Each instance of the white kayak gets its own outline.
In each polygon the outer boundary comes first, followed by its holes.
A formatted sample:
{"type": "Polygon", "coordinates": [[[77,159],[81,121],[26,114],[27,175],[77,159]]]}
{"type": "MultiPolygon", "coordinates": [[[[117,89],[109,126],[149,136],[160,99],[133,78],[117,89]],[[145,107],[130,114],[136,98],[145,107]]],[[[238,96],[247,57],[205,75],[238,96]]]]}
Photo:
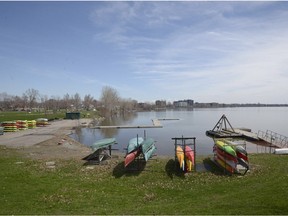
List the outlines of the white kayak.
{"type": "Polygon", "coordinates": [[[275,149],[274,154],[288,154],[288,148],[277,148],[279,149],[275,149]]]}

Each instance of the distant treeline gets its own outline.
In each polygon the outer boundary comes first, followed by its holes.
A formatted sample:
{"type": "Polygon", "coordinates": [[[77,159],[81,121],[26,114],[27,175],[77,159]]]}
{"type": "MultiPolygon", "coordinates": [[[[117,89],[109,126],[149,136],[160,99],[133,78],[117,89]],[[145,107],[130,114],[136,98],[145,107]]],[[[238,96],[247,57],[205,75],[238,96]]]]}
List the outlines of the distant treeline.
{"type": "Polygon", "coordinates": [[[209,108],[226,107],[287,107],[288,105],[288,104],[270,104],[252,103],[247,103],[243,104],[237,103],[230,104],[220,103],[196,103],[198,102],[194,103],[194,107],[197,108],[209,108]]]}
{"type": "Polygon", "coordinates": [[[55,111],[60,110],[73,111],[78,110],[100,110],[105,112],[106,114],[111,115],[134,111],[143,111],[167,109],[174,109],[185,108],[189,109],[198,108],[209,108],[232,107],[287,107],[288,104],[273,104],[251,103],[235,103],[229,104],[213,102],[205,103],[194,102],[193,100],[185,100],[170,102],[165,101],[167,100],[158,100],[154,103],[150,102],[139,102],[130,98],[128,99],[120,97],[118,91],[108,86],[102,88],[100,99],[96,99],[89,94],[85,95],[82,99],[78,93],[72,95],[66,94],[62,97],[58,97],[54,96],[50,97],[46,95],[41,95],[38,90],[32,89],[27,90],[20,96],[10,95],[5,92],[0,93],[0,111],[30,111],[39,110],[46,111],[51,110],[55,111]]]}

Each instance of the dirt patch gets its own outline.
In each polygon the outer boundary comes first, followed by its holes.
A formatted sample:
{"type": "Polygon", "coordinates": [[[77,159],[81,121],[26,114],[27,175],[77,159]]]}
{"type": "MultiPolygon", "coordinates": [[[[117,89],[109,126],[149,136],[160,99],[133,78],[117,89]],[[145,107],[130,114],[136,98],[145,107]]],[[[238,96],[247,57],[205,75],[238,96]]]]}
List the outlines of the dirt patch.
{"type": "Polygon", "coordinates": [[[48,140],[44,141],[32,146],[20,148],[18,148],[19,152],[21,152],[26,156],[33,159],[51,160],[60,159],[78,159],[80,160],[91,153],[93,152],[89,148],[78,142],[66,135],[58,135],[48,140]]]}
{"type": "Polygon", "coordinates": [[[92,152],[90,148],[84,145],[69,137],[68,134],[71,134],[77,127],[81,127],[85,126],[83,123],[91,121],[88,119],[82,119],[78,120],[64,120],[52,122],[46,127],[39,127],[32,129],[11,133],[6,133],[0,136],[0,145],[6,146],[8,148],[12,148],[16,149],[25,156],[34,159],[52,160],[53,159],[78,159],[80,160],[84,157],[88,155],[92,152]]]}

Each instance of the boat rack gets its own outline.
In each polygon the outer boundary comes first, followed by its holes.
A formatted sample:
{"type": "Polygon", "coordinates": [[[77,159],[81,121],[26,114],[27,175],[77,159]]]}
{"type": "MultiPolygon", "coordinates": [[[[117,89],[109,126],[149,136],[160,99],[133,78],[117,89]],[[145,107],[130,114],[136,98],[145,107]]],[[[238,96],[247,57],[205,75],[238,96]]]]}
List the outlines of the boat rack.
{"type": "MultiPolygon", "coordinates": [[[[85,160],[90,164],[96,165],[100,165],[104,160],[111,159],[112,157],[112,151],[117,150],[119,149],[112,149],[112,145],[107,146],[109,147],[102,148],[95,151],[82,159],[85,160]]],[[[113,144],[117,144],[119,143],[115,143],[113,144]]]]}
{"type": "MultiPolygon", "coordinates": [[[[221,169],[222,169],[224,174],[232,175],[234,173],[229,172],[226,168],[226,166],[229,167],[229,166],[226,162],[226,160],[229,160],[225,157],[224,156],[225,162],[225,167],[224,167],[216,161],[217,154],[214,150],[216,143],[214,144],[213,149],[214,156],[212,161],[213,161],[215,165],[221,169]]],[[[217,142],[215,141],[217,140],[221,140],[230,145],[231,146],[242,146],[246,151],[246,141],[245,141],[242,143],[235,143],[238,141],[244,141],[240,139],[230,139],[213,139],[215,143],[217,142]]],[[[237,161],[236,168],[234,174],[237,174],[244,175],[248,172],[249,168],[249,167],[247,168],[242,165],[238,162],[237,161]]],[[[247,161],[248,162],[248,166],[249,166],[249,162],[247,161]]]]}
{"type": "MultiPolygon", "coordinates": [[[[146,165],[147,161],[145,161],[145,158],[143,154],[141,153],[137,156],[136,157],[133,162],[126,167],[125,168],[126,171],[133,172],[137,172],[143,170],[144,170],[144,169],[146,165]]],[[[145,129],[143,133],[144,140],[148,139],[147,138],[147,134],[145,129]]],[[[151,160],[154,156],[158,156],[155,154],[154,154],[148,159],[151,160]]],[[[127,148],[124,148],[125,151],[127,151],[127,148]]],[[[137,133],[137,140],[139,136],[137,133]]]]}
{"type": "MultiPolygon", "coordinates": [[[[130,164],[126,167],[125,168],[126,171],[131,172],[138,172],[144,170],[145,167],[147,163],[147,161],[145,161],[144,155],[141,153],[140,153],[131,164],[130,164]]],[[[149,159],[149,160],[153,160],[153,157],[158,155],[154,154],[149,159]]]]}
{"type": "MultiPolygon", "coordinates": [[[[185,146],[190,146],[191,148],[194,152],[194,165],[193,170],[196,171],[196,137],[185,137],[181,136],[183,137],[178,137],[170,138],[175,141],[174,142],[175,160],[175,169],[179,169],[179,163],[177,157],[177,146],[181,146],[183,150],[184,154],[184,161],[186,161],[185,150],[185,146]]],[[[184,163],[185,168],[184,169],[186,173],[187,167],[186,163],[184,163]]]]}

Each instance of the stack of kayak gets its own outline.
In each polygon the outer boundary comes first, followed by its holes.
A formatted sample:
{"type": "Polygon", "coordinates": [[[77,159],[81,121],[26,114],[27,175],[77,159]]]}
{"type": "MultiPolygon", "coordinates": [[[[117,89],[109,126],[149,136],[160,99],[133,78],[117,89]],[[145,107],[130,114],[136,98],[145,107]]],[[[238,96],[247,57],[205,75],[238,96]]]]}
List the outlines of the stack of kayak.
{"type": "MultiPolygon", "coordinates": [[[[36,120],[25,120],[9,121],[5,121],[0,124],[3,128],[3,132],[14,132],[23,130],[32,129],[36,128],[36,126],[44,126],[48,125],[48,119],[44,118],[40,118],[36,120]]],[[[1,135],[1,131],[2,131],[1,129],[0,133],[1,135]]]]}
{"type": "Polygon", "coordinates": [[[3,123],[2,121],[2,125],[4,128],[4,132],[14,132],[18,131],[16,121],[4,121],[3,123]]]}
{"type": "Polygon", "coordinates": [[[28,125],[27,120],[18,120],[16,121],[17,129],[20,130],[27,130],[28,129],[28,125]]]}
{"type": "Polygon", "coordinates": [[[0,127],[0,135],[3,135],[4,133],[4,127],[0,127]]]}
{"type": "Polygon", "coordinates": [[[148,161],[152,156],[156,150],[155,143],[154,139],[150,138],[144,139],[141,137],[137,137],[129,140],[127,148],[127,154],[126,154],[124,163],[125,167],[126,167],[137,158],[141,153],[143,156],[145,161],[148,161]]]}
{"type": "Polygon", "coordinates": [[[27,121],[28,127],[28,129],[32,129],[36,128],[36,121],[34,120],[29,120],[27,121]]]}
{"type": "Polygon", "coordinates": [[[36,119],[36,125],[39,126],[47,126],[48,124],[48,119],[44,118],[40,118],[36,119]]]}
{"type": "Polygon", "coordinates": [[[176,156],[180,166],[180,169],[184,171],[189,171],[189,172],[193,170],[195,165],[194,155],[195,153],[189,145],[184,145],[184,147],[177,145],[176,148],[176,156]]]}
{"type": "Polygon", "coordinates": [[[213,151],[215,155],[214,158],[218,165],[220,165],[223,169],[229,173],[238,173],[239,169],[239,165],[243,168],[244,166],[244,169],[249,170],[249,165],[248,156],[247,152],[243,146],[239,145],[233,145],[229,142],[224,140],[216,140],[215,143],[213,151]]]}

